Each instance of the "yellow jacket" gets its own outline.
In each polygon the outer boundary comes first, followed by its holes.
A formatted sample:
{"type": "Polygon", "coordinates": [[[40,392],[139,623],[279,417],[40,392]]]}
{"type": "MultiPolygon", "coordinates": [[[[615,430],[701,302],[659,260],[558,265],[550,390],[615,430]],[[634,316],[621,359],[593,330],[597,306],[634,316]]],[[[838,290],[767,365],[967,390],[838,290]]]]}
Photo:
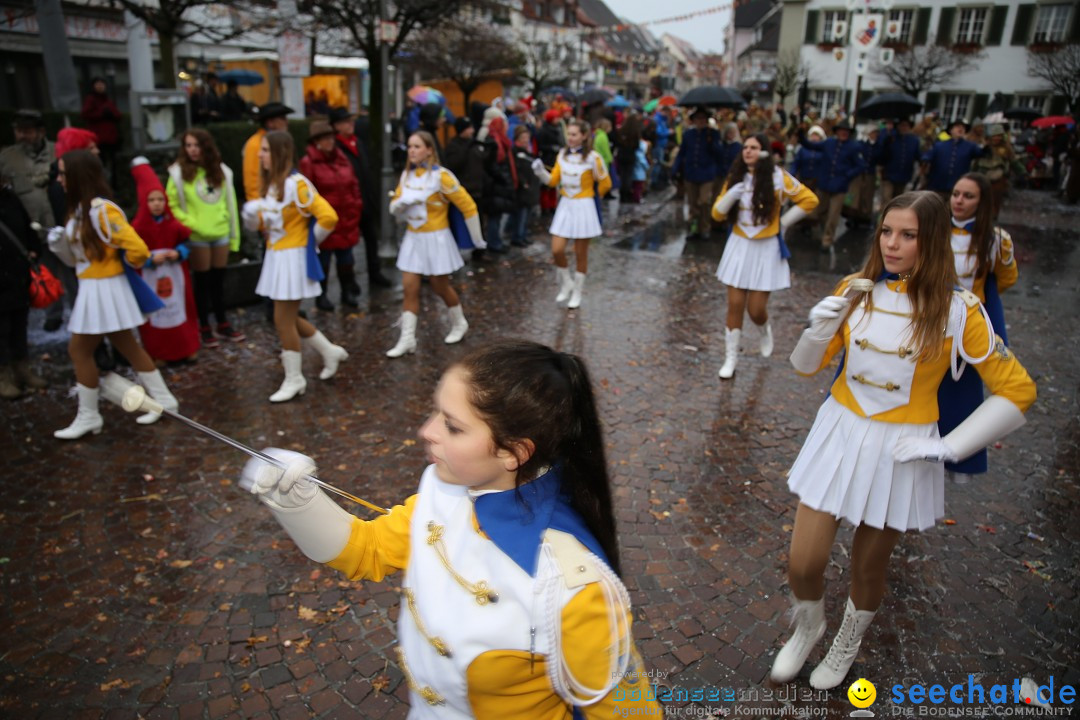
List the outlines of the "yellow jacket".
{"type": "MultiPolygon", "coordinates": [[[[128,222],[122,210],[112,202],[101,198],[95,198],[91,203],[91,220],[99,238],[105,244],[105,256],[100,260],[91,260],[85,257],[80,241],[72,238],[73,233],[69,233],[68,240],[72,245],[73,254],[77,260],[76,265],[77,277],[85,279],[100,279],[122,274],[123,268],[120,254],[123,250],[128,264],[135,268],[141,268],[149,256],[149,248],[128,222]]],[[[69,224],[69,228],[78,228],[82,208],[76,211],[73,221],[74,225],[69,224]]]]}
{"type": "MultiPolygon", "coordinates": [[[[899,321],[902,328],[911,316],[885,309],[879,301],[884,286],[893,294],[905,294],[905,287],[900,281],[880,281],[875,289],[874,309],[867,320],[860,321],[860,305],[833,338],[818,369],[824,369],[842,350],[846,353],[842,361],[844,367],[829,391],[837,401],[856,414],[878,421],[921,424],[937,422],[939,416],[937,397],[939,386],[950,365],[957,339],[953,332],[961,332],[964,354],[983,361],[971,363],[991,393],[1008,399],[1025,412],[1036,400],[1036,385],[1016,357],[992,331],[978,300],[972,293],[962,290],[954,293],[953,306],[941,354],[934,360],[921,360],[903,343],[904,332],[890,332],[891,341],[869,341],[874,323],[899,321]],[[872,412],[862,407],[859,397],[866,397],[867,391],[896,398],[891,408],[882,412],[872,412]],[[867,359],[882,370],[866,373],[852,371],[853,360],[857,355],[859,363],[867,359]]],[[[833,294],[842,296],[848,285],[846,278],[837,287],[833,294]]]]}
{"type": "MultiPolygon", "coordinates": [[[[763,239],[777,236],[780,231],[780,217],[785,196],[808,213],[817,207],[819,201],[816,194],[783,169],[775,168],[773,177],[776,200],[772,214],[767,223],[760,225],[753,219],[750,204],[753,190],[752,185],[745,191],[740,199],[737,219],[733,223],[733,233],[749,239],[763,239]]],[[[726,180],[713,206],[712,216],[715,221],[722,222],[727,216],[720,211],[716,205],[729,188],[726,180]]],[[[752,178],[748,173],[746,180],[752,178]]]]}
{"type": "Polygon", "coordinates": [[[246,201],[260,198],[259,187],[260,166],[258,156],[262,139],[266,134],[265,129],[260,128],[248,139],[243,147],[242,156],[242,176],[246,201]]]}
{"type": "MultiPolygon", "coordinates": [[[[986,302],[986,294],[985,290],[986,276],[975,278],[977,258],[969,253],[971,245],[971,234],[954,220],[951,241],[959,284],[973,292],[981,302],[986,302]]],[[[1015,284],[1018,278],[1018,269],[1015,261],[1013,242],[1009,233],[1002,229],[995,227],[990,255],[991,271],[996,277],[998,291],[1002,292],[1015,284]]]]}
{"type": "Polygon", "coordinates": [[[551,187],[559,187],[560,196],[574,199],[595,197],[598,193],[601,198],[611,189],[612,181],[602,158],[597,152],[592,151],[582,159],[580,153],[571,153],[564,149],[559,152],[550,174],[550,178],[547,184],[551,187]]]}
{"type": "Polygon", "coordinates": [[[391,197],[391,205],[392,211],[396,201],[412,196],[425,199],[421,206],[406,211],[403,218],[412,232],[432,232],[449,228],[449,203],[455,205],[461,212],[465,218],[476,216],[478,212],[475,201],[464,188],[452,172],[444,168],[437,166],[431,169],[421,167],[404,171],[391,197]],[[438,173],[437,178],[428,174],[432,172],[438,173]]]}
{"type": "Polygon", "coordinates": [[[257,229],[264,232],[267,238],[267,249],[277,251],[305,247],[308,243],[310,218],[314,217],[317,223],[314,229],[316,241],[320,243],[331,234],[338,222],[338,215],[329,202],[315,191],[312,183],[302,175],[296,172],[286,177],[284,185],[284,199],[279,201],[270,194],[261,200],[257,229]]]}

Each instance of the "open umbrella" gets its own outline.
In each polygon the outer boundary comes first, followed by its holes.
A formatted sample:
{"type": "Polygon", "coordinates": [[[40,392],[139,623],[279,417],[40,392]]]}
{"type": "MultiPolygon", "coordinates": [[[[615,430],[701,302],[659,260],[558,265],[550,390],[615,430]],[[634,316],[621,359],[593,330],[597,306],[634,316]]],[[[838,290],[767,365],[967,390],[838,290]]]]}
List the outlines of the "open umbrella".
{"type": "Polygon", "coordinates": [[[266,81],[261,74],[255,71],[246,69],[230,69],[217,74],[218,81],[225,83],[235,82],[239,86],[250,86],[262,84],[266,81]]]}
{"type": "Polygon", "coordinates": [[[720,108],[743,109],[747,106],[740,93],[733,88],[711,85],[692,88],[676,103],[680,106],[698,106],[720,108]]]}
{"type": "Polygon", "coordinates": [[[656,110],[659,104],[659,98],[654,98],[646,103],[643,107],[643,109],[646,113],[650,113],[656,110]]]}
{"type": "Polygon", "coordinates": [[[1075,124],[1075,120],[1069,116],[1053,116],[1036,119],[1030,125],[1036,128],[1045,128],[1059,126],[1070,126],[1075,124]]]}
{"type": "Polygon", "coordinates": [[[619,93],[605,103],[606,106],[614,108],[626,108],[630,106],[630,102],[619,93]]]}
{"type": "Polygon", "coordinates": [[[1036,120],[1042,117],[1042,113],[1033,108],[1027,107],[1020,107],[1018,106],[1009,108],[1004,111],[1004,117],[1011,120],[1032,121],[1036,120]]]}
{"type": "Polygon", "coordinates": [[[446,101],[442,93],[434,88],[428,86],[416,85],[409,89],[407,93],[408,97],[419,105],[434,103],[445,105],[446,101]]]}
{"type": "Polygon", "coordinates": [[[582,93],[578,100],[584,106],[607,102],[614,94],[603,88],[593,88],[582,93]]]}
{"type": "Polygon", "coordinates": [[[856,114],[861,119],[887,119],[908,117],[918,112],[924,106],[916,98],[904,93],[885,93],[874,96],[859,107],[856,114]]]}
{"type": "Polygon", "coordinates": [[[543,94],[560,95],[565,99],[572,101],[577,100],[577,94],[562,86],[553,86],[545,88],[540,92],[543,94]]]}

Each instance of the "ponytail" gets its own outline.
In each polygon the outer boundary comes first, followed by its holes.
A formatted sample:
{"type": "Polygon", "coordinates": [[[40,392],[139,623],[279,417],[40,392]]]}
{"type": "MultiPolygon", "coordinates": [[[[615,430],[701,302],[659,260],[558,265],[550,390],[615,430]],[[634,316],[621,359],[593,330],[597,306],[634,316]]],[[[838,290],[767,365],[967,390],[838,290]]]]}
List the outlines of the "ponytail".
{"type": "Polygon", "coordinates": [[[468,354],[456,365],[466,374],[471,405],[490,428],[495,448],[514,452],[524,440],[530,441],[535,450],[517,469],[517,486],[536,478],[544,467],[556,467],[561,472],[564,492],[604,551],[608,565],[618,574],[620,566],[613,508],[602,433],[589,375],[583,362],[575,356],[555,351],[538,343],[504,339],[468,354]]]}

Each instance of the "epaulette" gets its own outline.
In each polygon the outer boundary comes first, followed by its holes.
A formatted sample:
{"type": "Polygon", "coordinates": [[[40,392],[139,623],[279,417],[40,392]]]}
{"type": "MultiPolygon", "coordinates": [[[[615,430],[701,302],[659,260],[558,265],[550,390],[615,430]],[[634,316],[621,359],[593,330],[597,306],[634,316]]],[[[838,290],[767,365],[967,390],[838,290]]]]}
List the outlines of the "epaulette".
{"type": "Polygon", "coordinates": [[[956,288],[954,291],[964,302],[967,307],[975,307],[980,304],[980,300],[972,291],[962,288],[956,288]]]}
{"type": "Polygon", "coordinates": [[[544,538],[551,548],[557,564],[562,574],[567,588],[572,589],[600,580],[600,574],[588,549],[572,535],[566,532],[548,528],[544,534],[544,538]]]}

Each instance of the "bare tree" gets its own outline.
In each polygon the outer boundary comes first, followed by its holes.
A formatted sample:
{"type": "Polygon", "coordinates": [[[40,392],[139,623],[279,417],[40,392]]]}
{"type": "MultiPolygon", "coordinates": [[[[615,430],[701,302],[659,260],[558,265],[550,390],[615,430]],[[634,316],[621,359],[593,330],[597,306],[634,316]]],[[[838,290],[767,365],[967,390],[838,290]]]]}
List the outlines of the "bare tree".
{"type": "Polygon", "coordinates": [[[438,27],[430,27],[415,33],[409,44],[412,65],[429,79],[445,78],[454,82],[464,95],[464,106],[467,113],[472,93],[486,80],[494,75],[515,76],[525,61],[519,49],[505,39],[503,31],[485,23],[477,23],[457,15],[440,23],[438,27]]]}
{"type": "Polygon", "coordinates": [[[1080,112],[1080,43],[1071,43],[1052,53],[1038,53],[1028,50],[1027,62],[1029,76],[1044,80],[1052,87],[1055,93],[1062,95],[1066,98],[1070,114],[1080,112]]]}
{"type": "Polygon", "coordinates": [[[915,97],[924,91],[941,85],[954,76],[967,70],[976,68],[979,61],[985,58],[986,52],[970,53],[958,52],[950,47],[937,44],[933,37],[925,45],[913,46],[896,53],[892,62],[886,65],[875,59],[872,70],[876,73],[882,75],[905,92],[915,97]]]}
{"type": "Polygon", "coordinates": [[[585,45],[579,34],[567,40],[560,34],[547,38],[541,38],[535,25],[530,25],[527,31],[519,31],[516,44],[523,54],[523,63],[518,75],[530,89],[531,94],[535,97],[545,88],[557,85],[568,86],[573,79],[578,78],[583,70],[583,57],[585,45]]]}
{"type": "Polygon", "coordinates": [[[165,88],[175,88],[177,79],[175,44],[197,35],[215,42],[224,42],[254,30],[265,29],[272,25],[268,10],[236,3],[225,5],[215,0],[157,0],[151,3],[145,3],[141,0],[110,0],[117,6],[130,12],[158,34],[165,88]]]}
{"type": "Polygon", "coordinates": [[[788,48],[778,54],[777,59],[773,84],[774,93],[779,97],[780,107],[784,106],[787,98],[795,92],[802,81],[809,73],[809,66],[801,60],[801,54],[797,48],[788,48]]]}

